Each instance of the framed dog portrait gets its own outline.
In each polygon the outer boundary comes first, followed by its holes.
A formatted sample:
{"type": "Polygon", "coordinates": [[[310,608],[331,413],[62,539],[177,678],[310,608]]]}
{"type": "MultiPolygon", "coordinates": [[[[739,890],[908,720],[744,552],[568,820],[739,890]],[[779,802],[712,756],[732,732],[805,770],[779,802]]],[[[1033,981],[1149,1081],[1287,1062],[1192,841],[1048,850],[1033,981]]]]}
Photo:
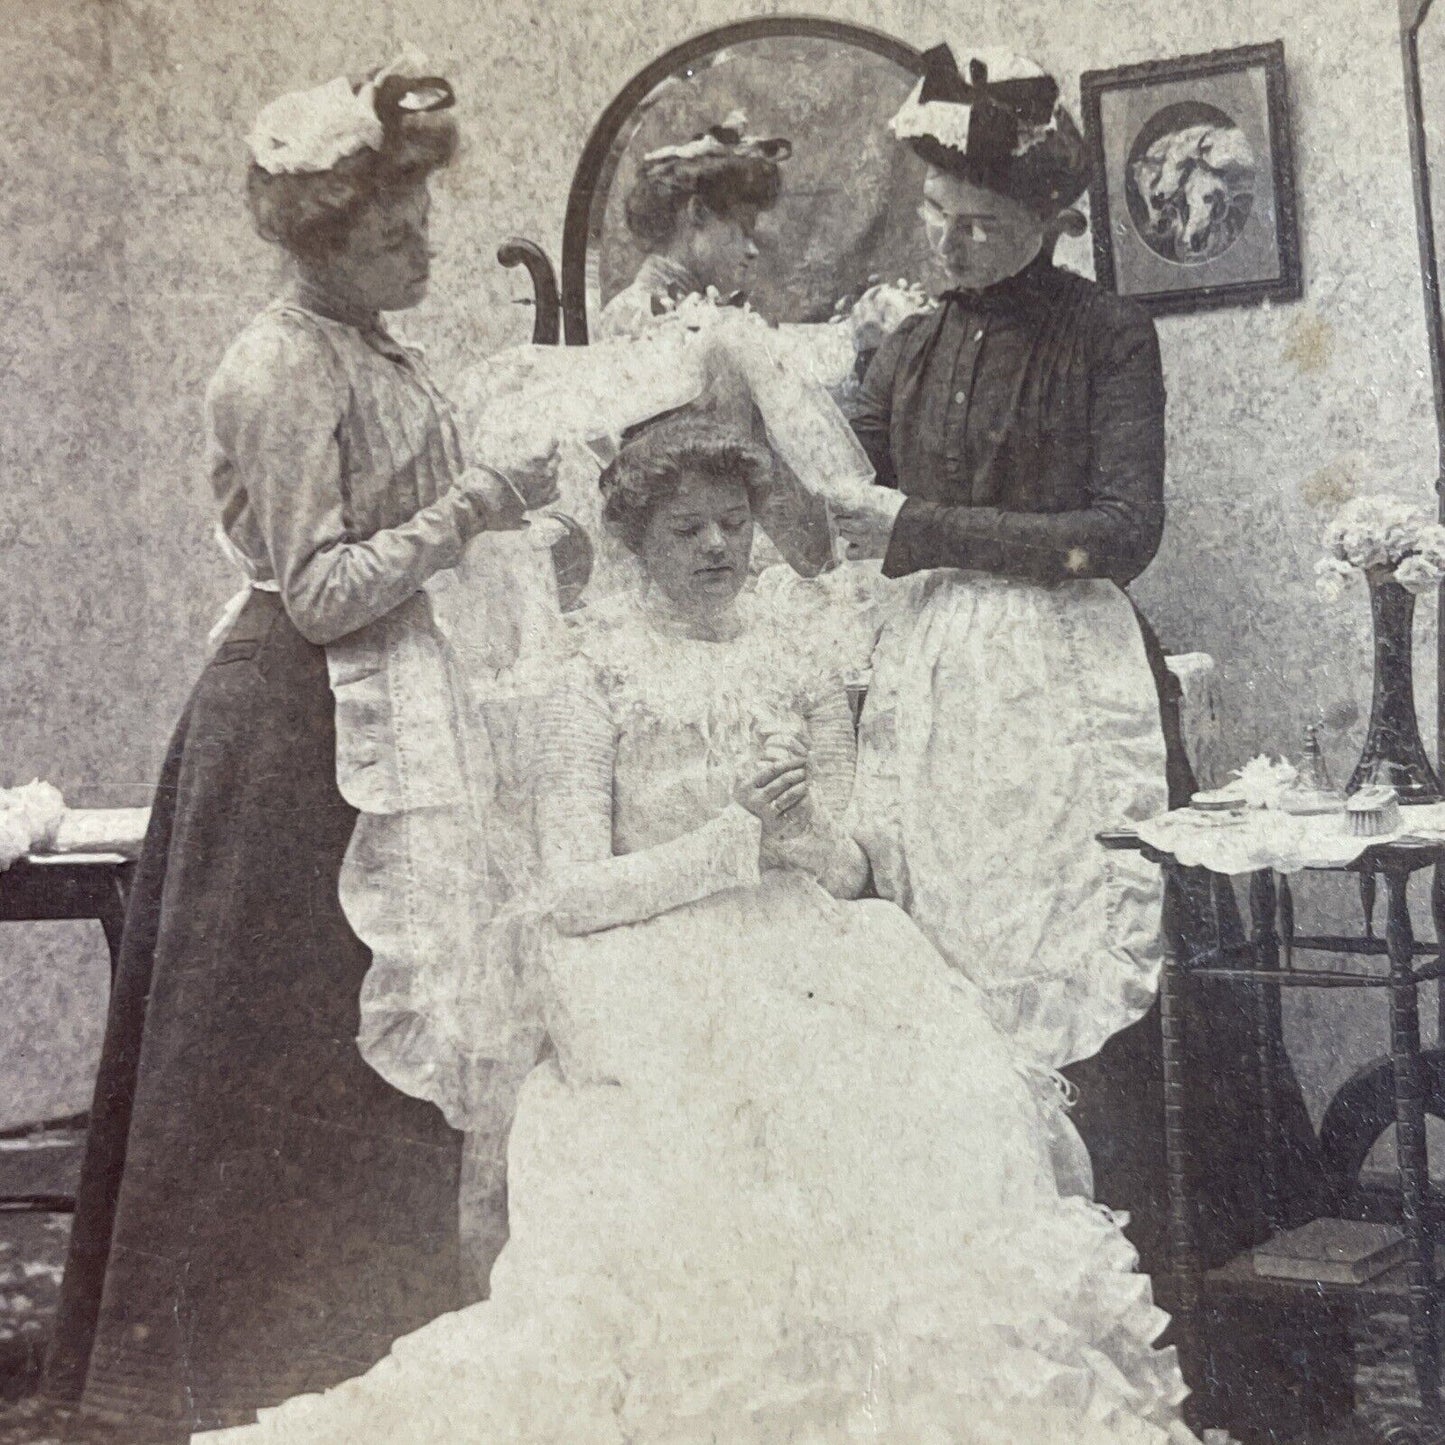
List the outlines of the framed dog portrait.
{"type": "Polygon", "coordinates": [[[1101,283],[1159,313],[1300,298],[1302,290],[1283,42],[1085,73],[1080,80],[1084,124],[1094,163],[1091,202],[1097,277],[1101,283]]]}

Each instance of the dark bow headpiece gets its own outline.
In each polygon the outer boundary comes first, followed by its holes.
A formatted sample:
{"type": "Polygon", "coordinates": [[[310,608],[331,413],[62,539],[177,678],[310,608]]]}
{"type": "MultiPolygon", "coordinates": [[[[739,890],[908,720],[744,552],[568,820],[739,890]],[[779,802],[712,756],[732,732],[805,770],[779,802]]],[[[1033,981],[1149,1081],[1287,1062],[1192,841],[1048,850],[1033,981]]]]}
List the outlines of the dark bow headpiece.
{"type": "Polygon", "coordinates": [[[1077,127],[1061,103],[1058,81],[1026,61],[1012,62],[1013,73],[1002,73],[1008,63],[991,68],[981,59],[970,60],[967,75],[961,72],[950,47],[942,43],[924,53],[920,82],[891,123],[894,133],[930,164],[1018,200],[1043,213],[1054,214],[1076,201],[1088,182],[1087,156],[1077,127]]]}
{"type": "Polygon", "coordinates": [[[967,78],[960,72],[950,46],[941,43],[923,55],[924,69],[917,102],[967,105],[970,110],[966,154],[981,162],[1007,159],[1018,152],[1021,130],[1048,126],[1059,98],[1059,86],[1052,76],[1042,75],[991,81],[984,61],[971,59],[967,78]]]}

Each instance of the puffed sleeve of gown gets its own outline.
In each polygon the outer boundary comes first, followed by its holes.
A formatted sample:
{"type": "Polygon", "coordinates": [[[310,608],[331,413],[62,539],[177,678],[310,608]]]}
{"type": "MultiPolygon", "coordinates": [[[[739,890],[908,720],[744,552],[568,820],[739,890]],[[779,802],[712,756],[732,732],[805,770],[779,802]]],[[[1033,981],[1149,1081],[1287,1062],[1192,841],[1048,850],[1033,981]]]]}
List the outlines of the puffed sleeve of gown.
{"type": "Polygon", "coordinates": [[[458,562],[467,541],[485,525],[477,503],[455,486],[400,525],[365,536],[352,535],[345,516],[340,424],[349,400],[348,390],[327,342],[303,322],[280,318],[274,324],[252,328],[231,348],[207,393],[207,420],[212,442],[234,464],[257,521],[287,613],[305,639],[323,646],[384,616],[416,592],[431,575],[458,562]]]}
{"type": "Polygon", "coordinates": [[[784,836],[772,846],[772,857],[781,865],[795,867],[812,875],[833,896],[850,900],[861,896],[869,881],[870,869],[865,853],[842,825],[850,803],[856,766],[856,739],[853,716],[841,678],[827,676],[815,687],[805,709],[808,737],[808,778],[811,797],[810,824],[792,837],[784,836]]]}
{"type": "Polygon", "coordinates": [[[536,814],[539,845],[553,921],[563,934],[583,934],[649,918],[724,890],[758,883],[761,828],[756,819],[735,803],[680,837],[632,853],[613,855],[613,790],[617,734],[604,691],[581,663],[545,705],[540,727],[536,814]]]}

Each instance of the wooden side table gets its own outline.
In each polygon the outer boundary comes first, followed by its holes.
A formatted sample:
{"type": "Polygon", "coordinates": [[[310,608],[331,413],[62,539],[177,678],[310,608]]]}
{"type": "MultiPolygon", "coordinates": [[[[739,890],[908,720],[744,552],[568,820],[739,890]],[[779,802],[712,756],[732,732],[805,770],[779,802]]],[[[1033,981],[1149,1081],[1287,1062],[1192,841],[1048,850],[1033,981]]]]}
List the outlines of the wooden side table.
{"type": "MultiPolygon", "coordinates": [[[[1419,1026],[1419,988],[1445,974],[1440,942],[1416,940],[1408,899],[1409,882],[1418,871],[1436,869],[1431,902],[1438,940],[1445,938],[1445,884],[1441,884],[1445,842],[1401,840],[1369,848],[1352,863],[1311,870],[1357,874],[1365,916],[1364,932],[1354,936],[1299,933],[1289,877],[1263,867],[1249,875],[1249,937],[1232,943],[1223,924],[1225,893],[1234,887],[1226,874],[1210,873],[1214,920],[1213,941],[1189,959],[1166,954],[1160,984],[1170,1224],[1170,1285],[1181,1344],[1188,1351],[1198,1344],[1200,1313],[1210,1304],[1290,1300],[1298,1306],[1378,1308],[1389,1303],[1408,1312],[1414,1374],[1422,1405],[1433,1429],[1445,1425],[1440,1388],[1439,1267],[1436,1260],[1435,1221],[1430,1210],[1426,1131],[1426,1071],[1419,1026]],[[1274,1077],[1282,1042],[1280,989],[1291,987],[1378,989],[1388,995],[1393,1115],[1382,1123],[1396,1125],[1399,1219],[1410,1245],[1405,1262],[1364,1285],[1336,1286],[1270,1279],[1256,1275],[1248,1252],[1211,1271],[1203,1268],[1197,1240],[1185,1043],[1191,1023],[1191,982],[1203,978],[1227,979],[1254,990],[1263,1118],[1259,1118],[1265,1224],[1274,1233],[1287,1215],[1279,1190],[1277,1122],[1273,1115],[1274,1077]],[[1298,967],[1297,954],[1334,954],[1383,959],[1384,969],[1298,967]],[[1385,937],[1373,929],[1379,881],[1384,880],[1385,937]]],[[[1185,869],[1173,856],[1151,847],[1130,831],[1099,834],[1105,848],[1139,851],[1178,881],[1185,869]]]]}
{"type": "MultiPolygon", "coordinates": [[[[100,924],[108,949],[112,983],[118,964],[127,904],[146,818],[145,810],[108,810],[71,815],[81,836],[87,828],[94,834],[124,842],[124,851],[74,852],[28,856],[0,873],[0,924],[68,920],[94,920],[100,924]]],[[[73,1212],[75,1202],[72,1196],[55,1194],[0,1195],[0,1212],[73,1212]]]]}
{"type": "Polygon", "coordinates": [[[116,854],[33,856],[22,859],[0,874],[0,923],[69,920],[94,920],[100,922],[109,951],[112,981],[115,975],[131,881],[136,864],[132,859],[116,854]]]}

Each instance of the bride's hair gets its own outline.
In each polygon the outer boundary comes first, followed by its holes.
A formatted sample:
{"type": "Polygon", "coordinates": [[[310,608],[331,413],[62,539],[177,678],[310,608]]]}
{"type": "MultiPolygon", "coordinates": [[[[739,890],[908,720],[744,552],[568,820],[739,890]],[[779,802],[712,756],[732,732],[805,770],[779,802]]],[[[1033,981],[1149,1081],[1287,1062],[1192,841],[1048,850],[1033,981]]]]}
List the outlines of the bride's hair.
{"type": "Polygon", "coordinates": [[[605,525],[634,553],[640,551],[649,521],[657,506],[675,494],[685,476],[722,484],[742,484],[755,514],[772,489],[772,464],[769,454],[741,432],[695,414],[683,413],[667,417],[632,435],[600,477],[605,525]]]}

